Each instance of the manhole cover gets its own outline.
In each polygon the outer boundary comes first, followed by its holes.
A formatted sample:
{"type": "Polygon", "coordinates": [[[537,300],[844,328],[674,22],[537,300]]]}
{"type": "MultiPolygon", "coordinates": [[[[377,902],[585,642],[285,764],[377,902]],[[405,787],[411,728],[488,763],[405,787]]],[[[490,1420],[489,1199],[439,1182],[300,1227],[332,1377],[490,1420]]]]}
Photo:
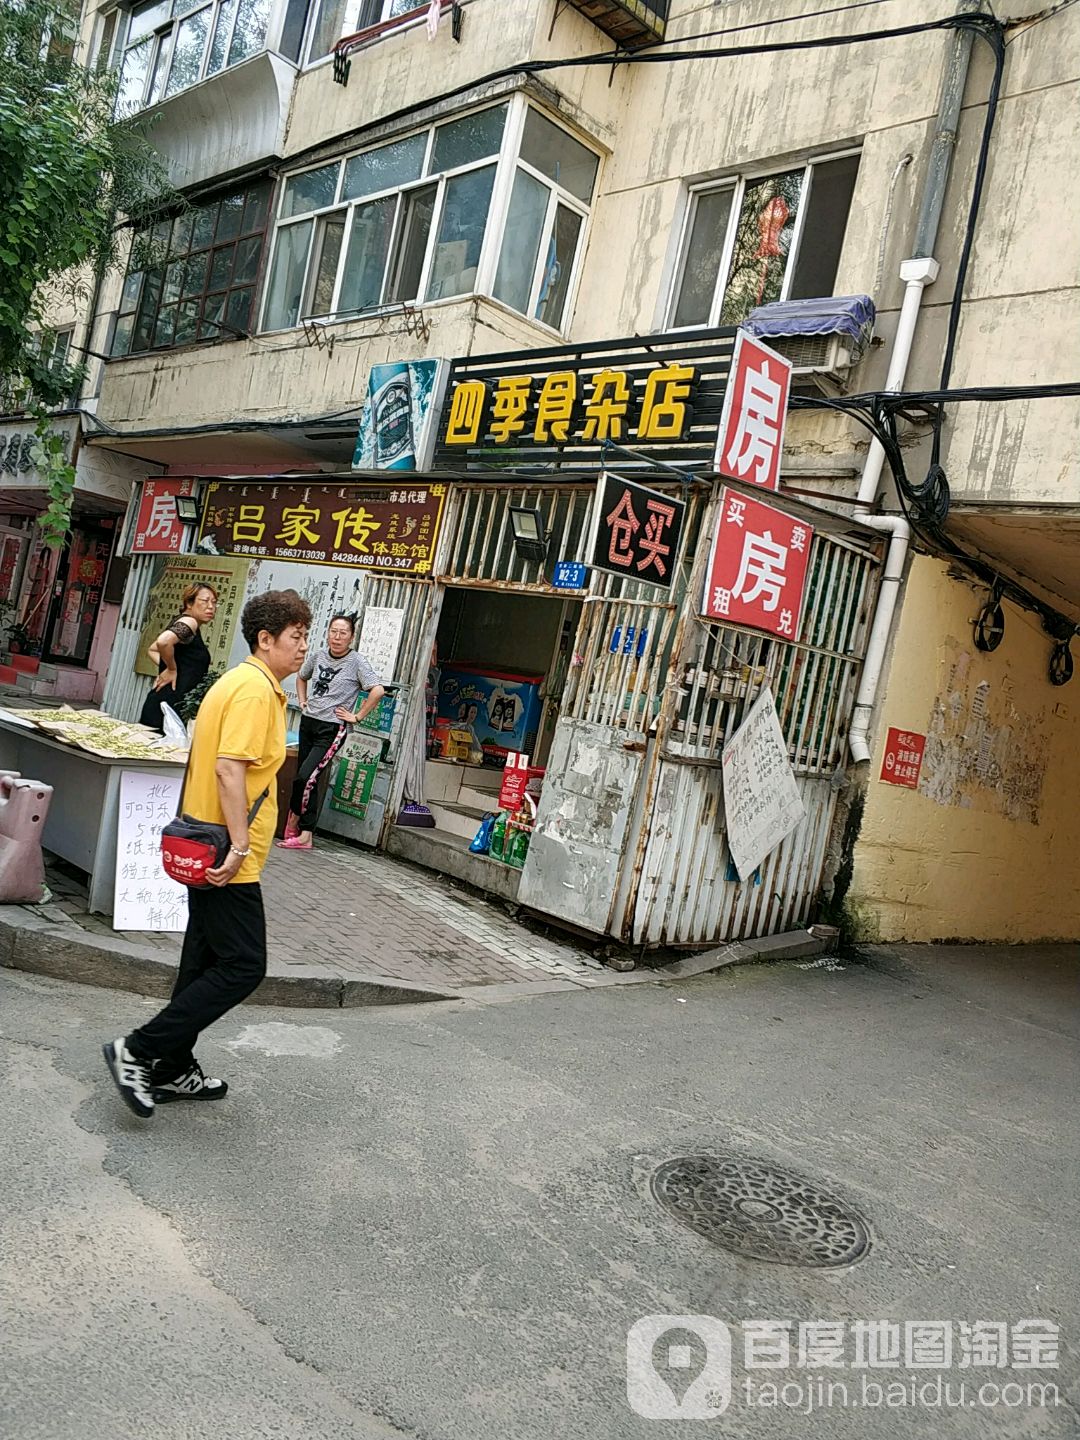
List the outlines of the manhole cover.
{"type": "Polygon", "coordinates": [[[656,1200],[684,1224],[711,1241],[741,1255],[772,1262],[809,1267],[835,1267],[849,1265],[862,1258],[869,1248],[869,1231],[864,1219],[853,1209],[808,1180],[765,1162],[728,1157],[688,1156],[665,1162],[653,1172],[651,1187],[656,1200]]]}

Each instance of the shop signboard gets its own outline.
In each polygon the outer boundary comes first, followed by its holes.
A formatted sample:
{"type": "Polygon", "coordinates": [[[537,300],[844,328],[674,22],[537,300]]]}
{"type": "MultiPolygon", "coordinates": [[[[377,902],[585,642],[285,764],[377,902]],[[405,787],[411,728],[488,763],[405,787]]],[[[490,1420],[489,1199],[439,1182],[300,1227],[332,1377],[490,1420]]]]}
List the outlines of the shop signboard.
{"type": "Polygon", "coordinates": [[[219,594],[215,618],[201,629],[203,638],[211,653],[211,668],[226,670],[233,662],[230,657],[239,623],[250,565],[249,561],[231,558],[192,556],[186,555],[166,560],[164,573],[150,593],[147,612],[134,665],[135,672],[145,675],[157,675],[157,667],[147,654],[150,644],[182,611],[181,595],[192,583],[199,581],[211,584],[219,594]]]}
{"type": "Polygon", "coordinates": [[[917,790],[927,738],[924,734],[889,727],[887,735],[880,778],[884,783],[917,790]]]}
{"type": "Polygon", "coordinates": [[[446,383],[447,361],[438,359],[373,365],[369,373],[368,395],[363,407],[352,468],[359,470],[424,470],[430,467],[438,417],[446,383]]]}
{"type": "Polygon", "coordinates": [[[630,445],[683,439],[692,417],[696,367],[675,362],[657,366],[638,378],[625,369],[603,368],[588,372],[566,369],[499,375],[490,380],[464,379],[457,382],[448,400],[445,445],[467,447],[487,442],[493,446],[608,441],[630,445]]]}
{"type": "Polygon", "coordinates": [[[673,582],[686,506],[681,499],[648,488],[606,471],[598,481],[592,532],[588,550],[589,562],[594,568],[669,590],[673,582]]]}
{"type": "Polygon", "coordinates": [[[142,483],[138,509],[131,546],[131,554],[154,553],[179,553],[183,541],[184,525],[177,517],[176,500],[178,496],[191,496],[194,488],[194,480],[190,478],[179,479],[147,480],[142,483]]]}
{"type": "Polygon", "coordinates": [[[751,627],[793,641],[799,633],[813,530],[809,525],[774,507],[726,488],[721,491],[719,513],[706,579],[701,614],[708,619],[751,627]]]}
{"type": "Polygon", "coordinates": [[[722,757],[722,779],[727,843],[739,879],[748,880],[770,853],[799,826],[805,814],[771,692],[767,687],[748,711],[745,721],[725,747],[722,757]]]}
{"type": "Polygon", "coordinates": [[[713,465],[732,351],[737,331],[731,326],[692,332],[682,331],[575,343],[483,356],[464,356],[453,359],[442,405],[433,465],[438,470],[484,469],[543,463],[595,473],[611,460],[609,446],[627,447],[644,460],[675,462],[697,469],[713,465]]]}
{"type": "Polygon", "coordinates": [[[773,491],[779,490],[780,467],[792,366],[790,361],[741,330],[736,339],[716,450],[716,467],[720,474],[773,491]]]}
{"type": "Polygon", "coordinates": [[[213,547],[213,553],[277,559],[401,574],[426,574],[431,572],[446,495],[445,485],[415,482],[411,485],[365,486],[335,484],[234,481],[212,483],[208,486],[200,531],[200,544],[213,547]]]}
{"type": "Polygon", "coordinates": [[[383,742],[373,736],[365,736],[354,731],[338,759],[331,789],[330,804],[332,809],[363,820],[370,803],[383,749],[383,742]]]}
{"type": "Polygon", "coordinates": [[[121,771],[116,858],[113,928],[118,931],[183,932],[187,921],[186,888],[166,875],[161,863],[160,840],[162,828],[177,814],[183,777],[179,773],[168,776],[137,771],[121,771]]]}

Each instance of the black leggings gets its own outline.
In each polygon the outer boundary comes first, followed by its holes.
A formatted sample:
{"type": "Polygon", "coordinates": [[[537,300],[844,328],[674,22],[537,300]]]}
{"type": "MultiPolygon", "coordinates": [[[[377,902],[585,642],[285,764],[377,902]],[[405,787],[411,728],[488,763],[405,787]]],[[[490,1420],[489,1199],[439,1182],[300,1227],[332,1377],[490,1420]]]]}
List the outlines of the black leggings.
{"type": "Polygon", "coordinates": [[[334,759],[340,751],[348,734],[348,727],[342,723],[321,721],[302,715],[299,729],[297,769],[290,799],[290,812],[299,817],[299,828],[305,832],[314,832],[326,791],[334,759]]]}

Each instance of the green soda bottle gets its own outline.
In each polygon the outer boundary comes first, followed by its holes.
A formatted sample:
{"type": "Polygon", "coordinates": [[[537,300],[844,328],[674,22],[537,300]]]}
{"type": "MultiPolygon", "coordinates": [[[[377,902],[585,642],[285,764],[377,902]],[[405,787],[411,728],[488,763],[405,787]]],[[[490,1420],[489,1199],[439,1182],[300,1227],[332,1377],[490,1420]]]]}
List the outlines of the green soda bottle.
{"type": "Polygon", "coordinates": [[[505,849],[508,812],[500,811],[496,818],[492,829],[489,852],[491,858],[505,863],[505,849]]]}

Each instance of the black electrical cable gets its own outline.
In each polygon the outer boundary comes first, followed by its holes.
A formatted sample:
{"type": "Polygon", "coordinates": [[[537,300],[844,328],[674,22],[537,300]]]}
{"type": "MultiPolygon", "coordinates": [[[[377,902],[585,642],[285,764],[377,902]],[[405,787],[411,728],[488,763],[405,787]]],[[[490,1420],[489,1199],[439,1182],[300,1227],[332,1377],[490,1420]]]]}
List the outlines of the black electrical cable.
{"type": "MultiPolygon", "coordinates": [[[[688,34],[657,42],[651,49],[658,50],[661,46],[692,43],[701,40],[718,38],[751,30],[763,30],[807,20],[841,14],[886,3],[900,3],[900,0],[854,0],[856,2],[820,10],[784,16],[711,31],[688,34]]],[[[1075,0],[1066,0],[1067,4],[1075,0]]]]}
{"type": "Polygon", "coordinates": [[[844,414],[871,431],[884,449],[896,485],[901,511],[917,539],[928,552],[939,554],[966,569],[1000,597],[1006,597],[1026,611],[1038,615],[1045,631],[1062,648],[1080,629],[1077,624],[1020,583],[1000,573],[991,563],[969,552],[939,527],[930,527],[911,499],[911,486],[906,474],[901,443],[896,431],[896,416],[920,404],[964,403],[997,400],[1068,398],[1080,395],[1080,381],[1037,386],[1003,386],[917,392],[872,392],[846,397],[792,396],[788,405],[794,410],[827,409],[844,414]]]}
{"type": "MultiPolygon", "coordinates": [[[[714,47],[685,51],[671,51],[659,46],[649,50],[628,52],[620,49],[583,56],[526,61],[483,74],[450,89],[408,105],[314,145],[290,157],[290,166],[327,151],[331,143],[336,151],[346,143],[375,129],[387,127],[416,114],[504,80],[562,70],[586,67],[675,63],[682,61],[737,58],[745,56],[844,47],[873,41],[903,38],[931,32],[971,29],[977,32],[985,26],[997,24],[993,17],[982,12],[965,12],[922,23],[848,35],[824,36],[809,39],[727,47],[714,47]]],[[[335,56],[347,56],[352,42],[348,37],[335,47],[335,56]]]]}

